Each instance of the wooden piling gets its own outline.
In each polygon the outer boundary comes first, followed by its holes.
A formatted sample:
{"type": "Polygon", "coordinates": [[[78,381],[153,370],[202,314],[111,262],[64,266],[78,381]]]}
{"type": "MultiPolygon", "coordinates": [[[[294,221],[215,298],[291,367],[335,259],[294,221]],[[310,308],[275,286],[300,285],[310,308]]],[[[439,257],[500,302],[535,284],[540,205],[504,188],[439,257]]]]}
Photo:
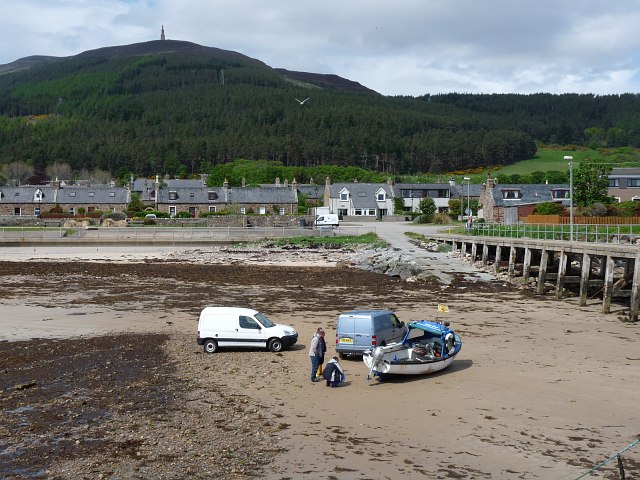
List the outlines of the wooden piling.
{"type": "Polygon", "coordinates": [[[603,313],[609,313],[610,309],[613,286],[614,266],[614,260],[612,256],[607,256],[606,261],[605,276],[603,298],[603,304],[602,309],[603,313]]]}
{"type": "Polygon", "coordinates": [[[581,267],[580,293],[579,298],[579,306],[586,306],[587,302],[587,298],[589,283],[591,268],[591,257],[586,251],[583,255],[581,267]]]}
{"type": "Polygon", "coordinates": [[[561,249],[559,260],[558,273],[556,285],[556,290],[555,295],[558,300],[562,298],[562,295],[566,276],[567,260],[567,255],[564,249],[561,249]]]}
{"type": "Polygon", "coordinates": [[[541,294],[544,293],[544,286],[546,277],[547,265],[549,257],[549,252],[543,247],[541,255],[539,271],[537,288],[537,292],[541,294]]]}

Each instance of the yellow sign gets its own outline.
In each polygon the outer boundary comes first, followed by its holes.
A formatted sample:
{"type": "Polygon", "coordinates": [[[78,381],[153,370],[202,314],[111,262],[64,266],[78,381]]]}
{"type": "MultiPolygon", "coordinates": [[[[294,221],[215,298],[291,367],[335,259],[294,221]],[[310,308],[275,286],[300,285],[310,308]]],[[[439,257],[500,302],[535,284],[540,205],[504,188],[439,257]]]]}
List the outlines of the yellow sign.
{"type": "Polygon", "coordinates": [[[449,310],[447,305],[443,304],[438,304],[438,312],[443,313],[447,313],[449,310]]]}

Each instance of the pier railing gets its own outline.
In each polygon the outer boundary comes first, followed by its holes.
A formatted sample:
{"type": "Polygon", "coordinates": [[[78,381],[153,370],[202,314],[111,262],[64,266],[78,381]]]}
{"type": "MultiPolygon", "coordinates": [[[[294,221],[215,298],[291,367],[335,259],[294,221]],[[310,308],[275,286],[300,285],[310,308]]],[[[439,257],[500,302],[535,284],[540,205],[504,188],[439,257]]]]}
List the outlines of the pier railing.
{"type": "MultiPolygon", "coordinates": [[[[485,224],[479,223],[466,230],[468,234],[479,236],[486,236],[510,238],[527,238],[541,240],[570,240],[572,226],[564,224],[516,224],[510,225],[489,223],[485,224]]],[[[573,237],[574,241],[586,242],[640,244],[640,225],[573,224],[573,237]]]]}

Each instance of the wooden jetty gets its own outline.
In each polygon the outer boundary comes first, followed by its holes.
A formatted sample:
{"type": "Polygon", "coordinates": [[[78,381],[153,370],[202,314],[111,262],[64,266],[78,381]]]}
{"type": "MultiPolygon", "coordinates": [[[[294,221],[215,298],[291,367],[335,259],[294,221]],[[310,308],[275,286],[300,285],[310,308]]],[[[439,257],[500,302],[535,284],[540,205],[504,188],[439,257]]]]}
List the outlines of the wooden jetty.
{"type": "Polygon", "coordinates": [[[449,244],[454,252],[468,258],[473,262],[480,261],[483,266],[491,267],[496,274],[505,268],[509,277],[521,277],[523,281],[529,282],[532,278],[536,280],[535,287],[538,293],[545,293],[545,284],[555,281],[555,298],[561,299],[567,286],[574,285],[578,288],[579,306],[585,306],[590,292],[601,292],[603,313],[610,313],[612,298],[628,298],[629,321],[637,322],[640,308],[640,246],[633,244],[620,244],[564,241],[558,240],[537,240],[525,238],[510,238],[441,234],[434,234],[429,237],[439,243],[449,244]]]}

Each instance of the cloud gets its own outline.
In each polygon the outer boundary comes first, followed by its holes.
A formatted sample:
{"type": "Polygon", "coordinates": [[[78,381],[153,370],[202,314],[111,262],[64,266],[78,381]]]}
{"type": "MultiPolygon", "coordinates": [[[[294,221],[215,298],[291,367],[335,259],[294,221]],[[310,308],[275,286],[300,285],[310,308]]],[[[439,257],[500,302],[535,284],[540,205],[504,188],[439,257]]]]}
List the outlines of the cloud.
{"type": "Polygon", "coordinates": [[[245,0],[152,0],[21,0],[5,4],[0,22],[0,63],[7,63],[22,57],[36,54],[65,56],[100,47],[159,39],[160,25],[164,24],[167,37],[240,52],[263,61],[270,66],[312,72],[337,74],[389,95],[418,95],[443,92],[494,93],[572,92],[608,94],[639,91],[640,21],[640,0],[609,2],[598,0],[579,0],[526,2],[510,0],[398,0],[391,2],[360,0],[318,2],[245,0]]]}

